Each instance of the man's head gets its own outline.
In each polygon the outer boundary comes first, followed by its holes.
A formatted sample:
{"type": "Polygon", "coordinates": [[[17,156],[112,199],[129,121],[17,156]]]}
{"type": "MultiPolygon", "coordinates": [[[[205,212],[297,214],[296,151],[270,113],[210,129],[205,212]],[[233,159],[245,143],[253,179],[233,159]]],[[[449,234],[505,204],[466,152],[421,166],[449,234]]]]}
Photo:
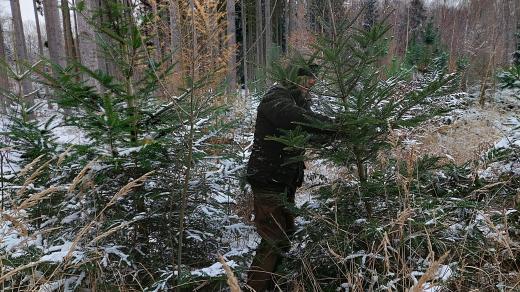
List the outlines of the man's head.
{"type": "Polygon", "coordinates": [[[318,65],[314,64],[312,64],[305,67],[301,67],[299,68],[297,73],[298,79],[298,89],[304,93],[308,93],[308,92],[315,84],[317,80],[317,78],[316,74],[318,70],[318,65]]]}

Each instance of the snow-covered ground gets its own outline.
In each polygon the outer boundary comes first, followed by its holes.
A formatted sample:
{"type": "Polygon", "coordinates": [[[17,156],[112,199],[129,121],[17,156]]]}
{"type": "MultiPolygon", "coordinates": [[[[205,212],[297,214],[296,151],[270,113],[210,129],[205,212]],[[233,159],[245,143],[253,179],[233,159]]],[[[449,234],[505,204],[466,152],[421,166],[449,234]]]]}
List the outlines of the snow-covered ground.
{"type": "MultiPolygon", "coordinates": [[[[489,99],[484,107],[479,106],[475,93],[470,92],[452,113],[433,124],[424,127],[413,140],[420,152],[441,155],[458,163],[483,156],[491,149],[520,148],[520,95],[518,90],[499,90],[489,99]]],[[[230,196],[230,192],[217,185],[212,189],[211,198],[225,209],[233,210],[222,221],[221,250],[230,268],[247,267],[260,240],[251,221],[251,208],[244,205],[250,204],[250,197],[235,185],[235,196],[230,196]],[[240,216],[235,214],[239,210],[240,216]]],[[[48,245],[43,239],[41,234],[35,233],[28,237],[24,225],[17,225],[18,219],[23,220],[27,214],[4,211],[0,227],[0,249],[15,255],[31,245],[44,253],[37,262],[61,262],[71,247],[71,241],[64,241],[59,245],[48,245]]],[[[306,180],[304,186],[298,191],[296,199],[297,206],[314,202],[313,193],[318,186],[340,179],[350,179],[354,175],[347,169],[337,167],[320,160],[307,161],[306,180]]],[[[216,159],[214,170],[206,174],[206,179],[233,180],[243,169],[248,157],[252,141],[252,126],[255,122],[251,120],[235,132],[235,141],[243,147],[242,163],[224,159],[216,159]]],[[[505,172],[520,175],[520,162],[519,159],[500,163],[482,164],[478,174],[484,178],[491,178],[505,172]]],[[[481,212],[467,226],[456,222],[450,226],[454,235],[472,224],[487,236],[496,237],[503,236],[497,231],[501,226],[490,228],[489,221],[491,214],[481,212]]],[[[58,143],[69,143],[82,144],[89,141],[78,129],[71,127],[60,127],[57,123],[53,131],[58,143]]],[[[225,274],[222,263],[216,262],[210,266],[192,270],[192,276],[213,277],[225,274]]],[[[9,155],[11,163],[4,163],[3,173],[15,173],[20,170],[16,164],[16,149],[1,149],[4,158],[9,155]]],[[[434,279],[445,283],[453,274],[455,269],[452,263],[439,265],[434,279]]],[[[105,255],[112,254],[116,255],[124,262],[127,256],[116,247],[105,250],[105,255]]],[[[66,283],[54,283],[58,286],[75,287],[76,283],[83,279],[80,275],[66,283]]],[[[209,216],[218,214],[204,204],[197,210],[209,216]]],[[[441,287],[428,283],[423,286],[423,291],[442,291],[441,287]]],[[[198,232],[187,230],[188,237],[195,240],[200,239],[198,232]]],[[[256,103],[249,107],[247,117],[255,117],[256,103]]],[[[0,131],[6,131],[7,120],[0,117],[0,131]]],[[[41,117],[43,121],[52,114],[52,109],[46,109],[41,117]]],[[[359,252],[346,256],[363,258],[370,255],[359,252]]],[[[85,253],[77,251],[71,255],[79,261],[85,253]]],[[[418,271],[413,274],[415,281],[424,273],[418,271]]],[[[297,218],[297,225],[303,225],[309,223],[297,218]]],[[[363,224],[367,219],[359,217],[359,224],[363,224]]],[[[428,224],[439,224],[435,219],[428,224]]],[[[504,212],[517,212],[513,208],[504,212]]],[[[349,291],[346,283],[344,289],[349,291]]]]}

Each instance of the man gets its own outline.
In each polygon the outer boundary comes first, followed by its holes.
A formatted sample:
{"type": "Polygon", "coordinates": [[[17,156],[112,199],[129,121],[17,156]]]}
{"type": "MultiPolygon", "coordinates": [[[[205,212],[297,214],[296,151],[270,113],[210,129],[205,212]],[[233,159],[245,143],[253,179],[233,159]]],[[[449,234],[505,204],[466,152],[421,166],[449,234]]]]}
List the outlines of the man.
{"type": "Polygon", "coordinates": [[[324,132],[318,129],[301,124],[310,124],[315,120],[328,121],[330,120],[311,111],[309,90],[316,82],[315,70],[316,65],[298,68],[296,82],[286,81],[272,87],[263,97],[258,107],[253,146],[247,169],[247,180],[251,184],[254,197],[255,226],[262,239],[248,275],[248,285],[257,291],[264,291],[273,285],[272,274],[279,263],[281,252],[288,251],[290,246],[288,236],[295,232],[294,216],[288,207],[294,203],[296,189],[302,185],[305,165],[303,161],[291,162],[291,158],[303,155],[302,151],[288,151],[285,144],[265,138],[283,135],[283,130],[292,130],[299,126],[310,132],[324,132]]]}

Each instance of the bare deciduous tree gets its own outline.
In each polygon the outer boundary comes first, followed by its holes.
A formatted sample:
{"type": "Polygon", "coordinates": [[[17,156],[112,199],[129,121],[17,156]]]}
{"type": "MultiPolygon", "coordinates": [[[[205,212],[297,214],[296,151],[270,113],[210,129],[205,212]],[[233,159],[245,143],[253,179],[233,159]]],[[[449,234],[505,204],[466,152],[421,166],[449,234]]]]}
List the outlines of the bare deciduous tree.
{"type": "Polygon", "coordinates": [[[263,61],[264,52],[263,29],[263,17],[262,4],[262,0],[256,0],[256,17],[255,21],[256,33],[256,60],[257,66],[263,66],[264,62],[263,61]]]}
{"type": "Polygon", "coordinates": [[[49,51],[50,60],[54,63],[64,67],[65,64],[65,58],[66,58],[64,46],[64,39],[59,17],[57,1],[55,0],[43,0],[45,23],[47,35],[47,43],[49,51]]]}
{"type": "MultiPolygon", "coordinates": [[[[16,60],[18,63],[28,63],[28,57],[22,20],[19,1],[15,0],[11,0],[10,3],[13,22],[14,34],[14,40],[16,60]]],[[[23,87],[24,94],[29,94],[32,90],[32,84],[30,80],[26,78],[22,83],[23,87]]],[[[23,69],[19,67],[21,72],[23,69]]]]}
{"type": "Polygon", "coordinates": [[[76,50],[73,36],[72,32],[72,28],[70,16],[70,11],[69,7],[68,0],[61,0],[61,6],[63,25],[64,30],[65,50],[67,57],[69,61],[76,59],[76,50]]]}
{"type": "Polygon", "coordinates": [[[235,49],[236,45],[236,41],[235,10],[235,0],[226,0],[227,8],[227,30],[228,38],[227,45],[232,51],[228,63],[228,89],[231,93],[236,89],[236,53],[235,49]]]}
{"type": "MultiPolygon", "coordinates": [[[[79,35],[78,44],[81,64],[82,64],[90,70],[94,71],[98,69],[98,56],[97,45],[95,41],[95,32],[92,26],[88,23],[92,17],[92,13],[96,10],[97,4],[95,0],[85,0],[83,9],[78,15],[77,19],[78,35],[79,35]]],[[[94,81],[89,81],[93,85],[94,81]]]]}
{"type": "MultiPolygon", "coordinates": [[[[3,92],[9,90],[9,82],[7,74],[4,69],[3,66],[0,66],[0,112],[4,112],[6,111],[7,103],[8,105],[7,100],[3,92]]],[[[2,63],[6,61],[6,53],[4,41],[3,28],[3,24],[0,20],[0,62],[3,62],[2,63]]]]}
{"type": "Polygon", "coordinates": [[[266,67],[269,67],[270,59],[271,59],[272,43],[272,30],[271,9],[271,5],[270,0],[265,0],[265,43],[266,51],[265,53],[266,67]]]}
{"type": "Polygon", "coordinates": [[[38,4],[36,0],[33,0],[33,6],[35,18],[35,23],[37,32],[38,44],[38,50],[41,57],[43,57],[44,53],[43,52],[43,44],[41,30],[39,20],[38,4]]]}

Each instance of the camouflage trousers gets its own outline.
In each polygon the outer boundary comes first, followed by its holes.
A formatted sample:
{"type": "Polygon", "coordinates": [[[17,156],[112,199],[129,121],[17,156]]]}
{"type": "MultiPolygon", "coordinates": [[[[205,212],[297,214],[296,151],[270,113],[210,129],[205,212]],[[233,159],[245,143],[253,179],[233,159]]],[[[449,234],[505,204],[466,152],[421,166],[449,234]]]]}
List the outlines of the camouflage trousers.
{"type": "Polygon", "coordinates": [[[254,220],[257,231],[262,238],[255,255],[248,274],[248,285],[257,291],[265,291],[274,286],[274,273],[281,260],[281,253],[289,251],[290,245],[289,236],[295,231],[294,216],[290,209],[294,206],[295,192],[295,188],[289,187],[283,192],[253,187],[255,220],[254,220]]]}

